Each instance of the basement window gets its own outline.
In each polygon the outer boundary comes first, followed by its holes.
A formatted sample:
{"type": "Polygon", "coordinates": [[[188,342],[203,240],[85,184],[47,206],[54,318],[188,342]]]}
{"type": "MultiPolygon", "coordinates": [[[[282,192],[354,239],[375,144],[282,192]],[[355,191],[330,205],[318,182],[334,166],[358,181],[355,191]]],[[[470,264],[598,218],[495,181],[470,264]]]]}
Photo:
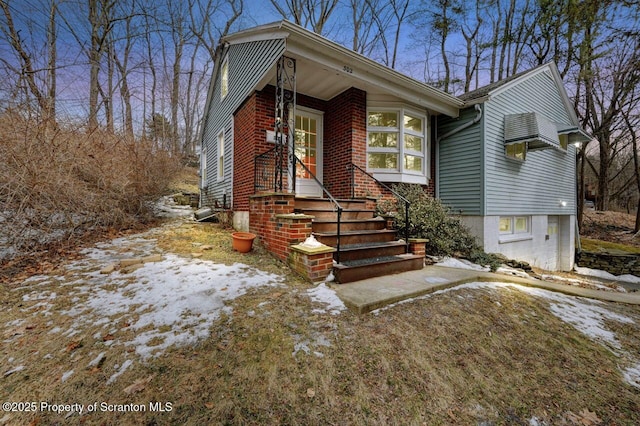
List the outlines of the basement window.
{"type": "Polygon", "coordinates": [[[499,242],[509,242],[530,239],[532,238],[531,227],[531,216],[502,216],[499,220],[499,242]]]}

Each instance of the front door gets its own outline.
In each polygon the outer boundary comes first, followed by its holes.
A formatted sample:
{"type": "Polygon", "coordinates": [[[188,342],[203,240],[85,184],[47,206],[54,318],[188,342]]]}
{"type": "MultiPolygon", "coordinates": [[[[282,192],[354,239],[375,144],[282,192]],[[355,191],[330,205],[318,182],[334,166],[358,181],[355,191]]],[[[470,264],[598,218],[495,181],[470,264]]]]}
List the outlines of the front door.
{"type": "Polygon", "coordinates": [[[322,191],[309,172],[316,176],[319,181],[323,182],[322,157],[322,141],[323,117],[320,113],[298,107],[296,112],[295,123],[295,154],[300,161],[307,167],[308,171],[298,164],[296,167],[296,194],[300,196],[322,196],[322,191]]]}

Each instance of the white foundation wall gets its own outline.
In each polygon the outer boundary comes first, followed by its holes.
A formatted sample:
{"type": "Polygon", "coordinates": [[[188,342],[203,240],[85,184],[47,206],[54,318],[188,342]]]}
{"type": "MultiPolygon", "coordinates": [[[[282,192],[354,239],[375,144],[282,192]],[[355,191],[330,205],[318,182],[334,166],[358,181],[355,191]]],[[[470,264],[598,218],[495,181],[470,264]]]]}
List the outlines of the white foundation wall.
{"type": "Polygon", "coordinates": [[[235,211],[233,214],[233,228],[239,231],[249,232],[249,211],[235,211]]]}
{"type": "Polygon", "coordinates": [[[557,219],[557,227],[553,226],[553,218],[550,226],[549,215],[531,215],[530,233],[525,235],[500,235],[499,230],[499,224],[500,216],[461,216],[461,221],[478,239],[487,253],[500,253],[511,259],[522,260],[536,267],[551,271],[558,270],[567,271],[573,269],[575,258],[575,215],[551,216],[557,219]]]}

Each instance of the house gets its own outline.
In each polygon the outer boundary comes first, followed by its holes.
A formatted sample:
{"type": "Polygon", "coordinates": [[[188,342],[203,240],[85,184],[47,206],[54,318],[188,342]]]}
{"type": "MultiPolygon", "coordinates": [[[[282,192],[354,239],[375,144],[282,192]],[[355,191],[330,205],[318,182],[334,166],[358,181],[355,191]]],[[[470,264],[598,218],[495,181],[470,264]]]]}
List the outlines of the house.
{"type": "Polygon", "coordinates": [[[546,270],[572,270],[574,263],[576,231],[576,146],[592,138],[581,129],[572,103],[568,97],[557,69],[552,62],[460,96],[465,103],[458,118],[442,117],[438,120],[437,147],[438,151],[436,195],[456,212],[482,244],[486,252],[501,253],[509,258],[523,260],[546,270]]]}
{"type": "MultiPolygon", "coordinates": [[[[500,107],[492,93],[467,99],[460,99],[406,76],[285,20],[232,34],[223,40],[210,86],[203,126],[201,160],[201,205],[230,207],[235,229],[253,231],[273,254],[289,263],[312,281],[322,279],[333,270],[340,282],[423,267],[424,243],[397,235],[386,220],[375,215],[376,199],[393,197],[387,185],[402,182],[418,184],[433,197],[441,193],[444,200],[459,211],[485,244],[494,244],[488,235],[490,219],[497,215],[500,226],[507,226],[503,218],[512,217],[514,228],[522,229],[521,217],[527,217],[529,230],[538,231],[538,215],[575,216],[575,201],[566,190],[556,191],[567,204],[558,211],[513,209],[495,210],[491,191],[498,188],[479,181],[494,165],[481,150],[493,147],[493,141],[474,140],[468,147],[469,138],[495,135],[485,130],[497,112],[473,115],[480,110],[500,107]],[[455,155],[463,156],[477,168],[475,179],[471,170],[456,168],[455,155]],[[306,240],[312,233],[321,244],[306,240]]],[[[567,163],[574,147],[563,153],[560,139],[574,138],[575,113],[561,102],[560,107],[523,109],[544,132],[541,137],[557,140],[557,154],[564,157],[554,165],[563,167],[560,186],[573,185],[573,166],[567,163]],[[549,115],[554,123],[566,123],[559,135],[548,134],[549,115]]],[[[527,178],[538,154],[536,142],[526,141],[522,159],[504,159],[514,170],[506,179],[527,178]]],[[[502,155],[513,150],[517,144],[502,142],[502,155]]],[[[557,87],[560,102],[567,98],[560,83],[557,87]]],[[[508,246],[496,244],[488,246],[495,252],[508,246]]],[[[564,220],[557,229],[564,229],[564,220]]]]}

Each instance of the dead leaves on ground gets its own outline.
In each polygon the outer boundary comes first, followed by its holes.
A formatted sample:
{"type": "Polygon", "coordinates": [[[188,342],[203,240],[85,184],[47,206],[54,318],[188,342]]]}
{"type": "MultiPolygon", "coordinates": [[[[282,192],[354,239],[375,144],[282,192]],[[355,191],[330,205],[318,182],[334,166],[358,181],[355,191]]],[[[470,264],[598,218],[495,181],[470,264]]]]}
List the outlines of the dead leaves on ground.
{"type": "Polygon", "coordinates": [[[155,377],[155,373],[146,378],[137,380],[132,384],[124,389],[124,393],[129,394],[129,395],[135,393],[143,391],[146,387],[153,379],[155,377]]]}
{"type": "Polygon", "coordinates": [[[66,347],[66,352],[71,352],[83,346],[82,341],[71,341],[66,347]]]}
{"type": "Polygon", "coordinates": [[[596,414],[595,412],[592,412],[585,408],[577,414],[570,412],[567,413],[567,419],[573,423],[573,424],[585,426],[593,426],[599,425],[603,422],[596,414]]]}

